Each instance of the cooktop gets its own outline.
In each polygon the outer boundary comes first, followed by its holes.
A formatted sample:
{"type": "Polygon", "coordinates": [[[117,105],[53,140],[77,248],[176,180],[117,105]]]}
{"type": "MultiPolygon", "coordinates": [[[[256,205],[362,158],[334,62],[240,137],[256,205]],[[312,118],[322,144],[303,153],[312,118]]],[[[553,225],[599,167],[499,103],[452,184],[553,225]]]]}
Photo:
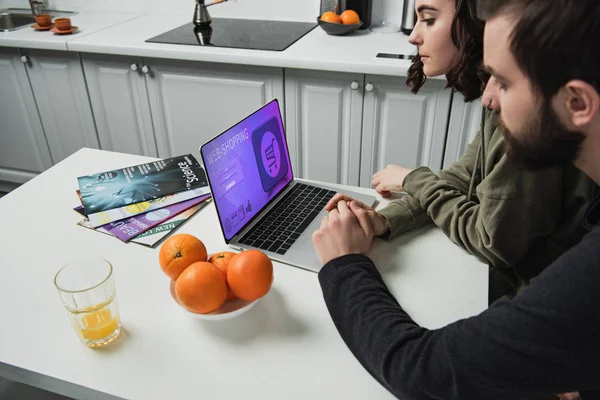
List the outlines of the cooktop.
{"type": "Polygon", "coordinates": [[[198,27],[191,23],[179,27],[147,40],[146,42],[186,45],[194,45],[277,51],[283,51],[314,28],[318,24],[305,22],[255,20],[220,18],[213,18],[211,24],[207,27],[198,27]]]}

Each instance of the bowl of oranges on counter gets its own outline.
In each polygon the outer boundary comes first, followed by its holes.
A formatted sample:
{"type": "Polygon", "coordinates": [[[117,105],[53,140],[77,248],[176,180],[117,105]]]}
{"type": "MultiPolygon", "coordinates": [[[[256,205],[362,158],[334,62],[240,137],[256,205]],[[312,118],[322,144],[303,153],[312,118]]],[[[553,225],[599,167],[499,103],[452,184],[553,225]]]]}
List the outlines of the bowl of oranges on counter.
{"type": "Polygon", "coordinates": [[[159,253],[159,263],[162,270],[170,279],[170,292],[175,302],[196,317],[206,320],[221,320],[233,318],[247,312],[263,297],[269,292],[273,281],[273,265],[267,255],[258,250],[248,250],[238,253],[223,251],[209,255],[203,242],[195,236],[188,234],[177,234],[166,240],[161,247],[159,253]]]}
{"type": "Polygon", "coordinates": [[[359,29],[362,24],[358,14],[353,10],[348,9],[339,15],[335,12],[331,11],[324,12],[321,16],[317,18],[318,25],[328,34],[340,36],[349,34],[359,29]]]}

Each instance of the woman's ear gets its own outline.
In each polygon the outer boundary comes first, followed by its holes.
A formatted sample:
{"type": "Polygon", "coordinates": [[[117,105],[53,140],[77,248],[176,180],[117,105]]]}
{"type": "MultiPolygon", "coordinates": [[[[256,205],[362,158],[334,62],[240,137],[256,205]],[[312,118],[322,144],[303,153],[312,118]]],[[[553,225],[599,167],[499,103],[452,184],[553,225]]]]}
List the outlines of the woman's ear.
{"type": "Polygon", "coordinates": [[[561,90],[564,94],[561,96],[564,100],[564,109],[569,125],[571,125],[577,130],[581,130],[592,122],[597,117],[600,110],[600,95],[596,89],[588,83],[581,80],[571,80],[561,90]]]}

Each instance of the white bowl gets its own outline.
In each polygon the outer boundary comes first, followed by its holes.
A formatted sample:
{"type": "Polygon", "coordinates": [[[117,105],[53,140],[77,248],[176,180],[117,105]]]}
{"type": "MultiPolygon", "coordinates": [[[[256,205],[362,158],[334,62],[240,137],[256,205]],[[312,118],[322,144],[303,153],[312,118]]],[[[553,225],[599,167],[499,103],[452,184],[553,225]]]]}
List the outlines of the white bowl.
{"type": "Polygon", "coordinates": [[[172,296],[176,303],[182,307],[185,311],[202,320],[224,320],[233,318],[243,314],[251,309],[260,299],[252,301],[246,301],[241,299],[227,300],[219,309],[207,314],[196,313],[188,310],[179,302],[175,290],[175,281],[171,281],[170,286],[170,291],[172,296]]]}

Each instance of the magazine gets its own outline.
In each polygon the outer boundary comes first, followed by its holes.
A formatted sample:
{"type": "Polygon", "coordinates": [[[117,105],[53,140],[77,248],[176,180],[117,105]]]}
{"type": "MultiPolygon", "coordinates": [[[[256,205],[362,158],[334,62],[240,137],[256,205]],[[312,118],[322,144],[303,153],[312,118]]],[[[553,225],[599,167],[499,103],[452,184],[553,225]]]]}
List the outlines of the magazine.
{"type": "Polygon", "coordinates": [[[162,197],[176,193],[209,186],[205,171],[192,154],[179,156],[114,170],[107,171],[91,175],[78,177],[78,182],[82,203],[87,215],[128,206],[162,197]]]}
{"type": "MultiPolygon", "coordinates": [[[[211,198],[207,198],[207,199],[196,205],[175,216],[161,224],[152,228],[132,239],[128,241],[150,247],[154,247],[159,243],[167,236],[178,228],[183,224],[197,212],[210,203],[211,198]]],[[[112,236],[115,236],[107,230],[101,227],[95,228],[89,224],[89,222],[86,218],[76,223],[80,226],[112,236]]]]}
{"type": "MultiPolygon", "coordinates": [[[[193,189],[169,195],[152,200],[144,202],[133,204],[115,209],[102,211],[97,213],[88,213],[87,216],[91,225],[97,227],[113,222],[122,220],[137,215],[155,210],[205,195],[210,194],[210,187],[207,186],[199,188],[193,189]]],[[[84,205],[84,212],[86,210],[84,205]]]]}
{"type": "MultiPolygon", "coordinates": [[[[120,221],[109,223],[100,227],[120,239],[126,242],[141,234],[149,229],[162,223],[170,219],[188,209],[200,203],[210,197],[210,195],[205,195],[159,209],[134,216],[120,221]]],[[[73,209],[85,216],[82,205],[73,209]]]]}

